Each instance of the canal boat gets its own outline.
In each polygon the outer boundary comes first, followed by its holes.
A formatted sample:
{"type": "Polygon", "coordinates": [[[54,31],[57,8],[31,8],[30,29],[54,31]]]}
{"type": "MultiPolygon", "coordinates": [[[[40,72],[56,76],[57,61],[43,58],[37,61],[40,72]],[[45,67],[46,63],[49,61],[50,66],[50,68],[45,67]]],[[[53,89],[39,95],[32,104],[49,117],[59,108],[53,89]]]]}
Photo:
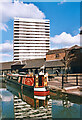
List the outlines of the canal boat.
{"type": "MultiPolygon", "coordinates": [[[[17,99],[17,100],[17,104],[19,100],[18,100],[19,98],[21,102],[22,100],[28,104],[32,106],[30,107],[34,107],[36,110],[37,108],[42,106],[47,107],[48,101],[50,96],[49,95],[45,96],[35,96],[32,91],[26,91],[24,88],[23,91],[21,89],[17,88],[16,88],[15,84],[9,84],[11,83],[7,84],[6,89],[7,87],[7,90],[11,92],[17,99]]],[[[20,103],[21,106],[24,104],[20,103]]],[[[16,102],[15,100],[14,98],[14,102],[16,102]]],[[[15,106],[15,103],[14,104],[15,106]]],[[[17,106],[17,105],[16,104],[16,106],[17,106]]]]}
{"type": "Polygon", "coordinates": [[[39,97],[49,95],[49,92],[47,84],[48,80],[48,73],[43,73],[42,71],[38,74],[34,74],[32,73],[24,75],[25,74],[7,74],[6,81],[7,79],[7,82],[16,84],[17,87],[20,86],[22,90],[25,89],[30,91],[34,91],[33,92],[35,96],[41,96],[39,97]]]}

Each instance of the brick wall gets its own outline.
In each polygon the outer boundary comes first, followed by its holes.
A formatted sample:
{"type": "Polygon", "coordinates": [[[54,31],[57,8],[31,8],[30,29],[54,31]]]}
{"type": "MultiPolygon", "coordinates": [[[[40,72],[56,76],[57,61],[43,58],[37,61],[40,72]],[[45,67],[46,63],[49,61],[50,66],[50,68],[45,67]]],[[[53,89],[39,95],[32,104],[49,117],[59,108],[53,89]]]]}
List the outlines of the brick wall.
{"type": "Polygon", "coordinates": [[[62,52],[60,53],[48,54],[46,56],[46,61],[53,60],[57,60],[60,59],[58,60],[63,59],[64,56],[65,58],[65,52],[62,52]]]}

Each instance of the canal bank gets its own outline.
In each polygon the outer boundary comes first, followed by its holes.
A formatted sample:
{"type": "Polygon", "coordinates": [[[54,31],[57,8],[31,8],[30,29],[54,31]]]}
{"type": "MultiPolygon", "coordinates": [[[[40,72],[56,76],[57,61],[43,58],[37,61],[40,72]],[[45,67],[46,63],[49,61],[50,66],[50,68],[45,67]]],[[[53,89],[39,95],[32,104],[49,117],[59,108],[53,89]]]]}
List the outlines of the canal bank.
{"type": "Polygon", "coordinates": [[[64,79],[63,80],[61,74],[60,76],[56,76],[52,75],[51,80],[50,78],[48,82],[48,86],[50,90],[50,91],[55,92],[60,92],[66,94],[75,95],[81,97],[82,97],[82,86],[81,79],[82,75],[80,74],[78,74],[78,81],[77,81],[76,77],[77,79],[77,74],[72,74],[72,77],[68,76],[70,77],[67,77],[67,81],[66,78],[64,79]]]}

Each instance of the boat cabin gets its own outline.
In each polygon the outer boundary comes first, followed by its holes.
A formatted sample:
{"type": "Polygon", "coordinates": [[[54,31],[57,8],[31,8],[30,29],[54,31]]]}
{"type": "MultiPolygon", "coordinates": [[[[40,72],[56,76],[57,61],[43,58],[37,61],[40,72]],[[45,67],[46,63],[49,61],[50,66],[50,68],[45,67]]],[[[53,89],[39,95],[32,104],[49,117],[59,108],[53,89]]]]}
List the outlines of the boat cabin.
{"type": "Polygon", "coordinates": [[[43,87],[47,86],[48,76],[47,72],[46,74],[38,74],[40,75],[37,74],[33,75],[33,73],[28,74],[30,75],[24,75],[20,74],[22,75],[18,74],[7,74],[7,80],[10,80],[14,82],[18,83],[22,85],[33,86],[37,88],[39,87],[43,87]]]}

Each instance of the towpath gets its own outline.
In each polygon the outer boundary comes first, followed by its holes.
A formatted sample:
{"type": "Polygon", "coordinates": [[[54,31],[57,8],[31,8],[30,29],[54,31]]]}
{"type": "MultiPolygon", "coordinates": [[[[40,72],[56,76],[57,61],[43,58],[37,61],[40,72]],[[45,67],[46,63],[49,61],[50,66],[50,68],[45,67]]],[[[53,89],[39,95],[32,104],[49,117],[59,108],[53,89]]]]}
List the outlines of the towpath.
{"type": "Polygon", "coordinates": [[[82,86],[80,86],[81,84],[79,80],[79,84],[80,85],[76,86],[76,82],[74,78],[72,77],[70,77],[70,79],[68,79],[67,83],[65,80],[64,84],[64,88],[62,90],[62,77],[60,76],[56,77],[51,78],[53,79],[49,79],[48,84],[49,87],[51,91],[61,91],[61,92],[70,94],[77,95],[82,97],[82,86]],[[71,83],[70,81],[71,80],[71,83]]]}

